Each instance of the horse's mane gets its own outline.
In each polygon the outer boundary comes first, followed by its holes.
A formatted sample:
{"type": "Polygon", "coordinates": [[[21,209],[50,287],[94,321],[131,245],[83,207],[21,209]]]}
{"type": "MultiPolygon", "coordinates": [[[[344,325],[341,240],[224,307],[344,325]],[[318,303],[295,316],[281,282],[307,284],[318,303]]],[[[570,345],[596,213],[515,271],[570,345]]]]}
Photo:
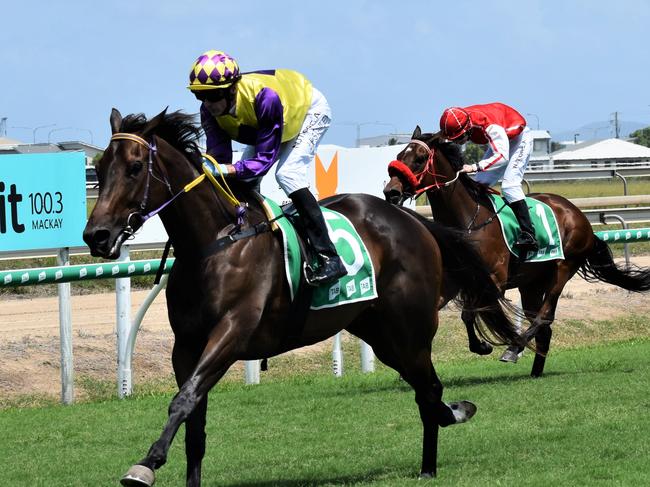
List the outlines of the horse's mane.
{"type": "MultiPolygon", "coordinates": [[[[195,123],[196,115],[184,113],[180,110],[166,114],[153,132],[181,152],[198,171],[202,174],[202,155],[198,143],[198,139],[203,133],[202,128],[195,123]]],[[[149,121],[143,113],[126,115],[122,121],[120,128],[121,132],[136,133],[141,132],[149,121]]],[[[240,180],[235,178],[228,178],[228,184],[238,197],[250,203],[256,201],[250,197],[251,190],[254,185],[251,181],[240,180]]]]}
{"type": "MultiPolygon", "coordinates": [[[[435,134],[423,134],[422,139],[429,142],[436,150],[440,151],[450,164],[454,171],[460,170],[465,163],[463,152],[458,144],[453,143],[446,140],[440,132],[435,134]]],[[[487,196],[489,193],[489,187],[474,180],[465,173],[460,175],[459,180],[470,195],[475,201],[488,204],[487,196]]]]}
{"type": "MultiPolygon", "coordinates": [[[[201,154],[198,145],[198,140],[202,133],[202,129],[195,122],[195,115],[185,113],[179,110],[171,113],[166,113],[159,125],[155,129],[154,133],[163,139],[186,156],[191,163],[199,170],[201,162],[201,154]]],[[[124,117],[119,131],[133,133],[141,132],[149,121],[143,113],[138,114],[131,114],[124,117]]]]}

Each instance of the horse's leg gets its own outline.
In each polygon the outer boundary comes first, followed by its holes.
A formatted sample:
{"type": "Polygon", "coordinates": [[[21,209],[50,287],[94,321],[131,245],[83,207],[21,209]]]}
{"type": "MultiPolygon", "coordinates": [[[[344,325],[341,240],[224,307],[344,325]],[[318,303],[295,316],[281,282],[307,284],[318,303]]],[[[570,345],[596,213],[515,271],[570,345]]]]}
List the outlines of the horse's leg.
{"type": "Polygon", "coordinates": [[[419,477],[424,478],[436,477],[437,472],[437,452],[439,428],[467,421],[476,413],[476,406],[466,401],[462,401],[458,403],[445,404],[442,400],[443,386],[436,373],[430,358],[430,353],[418,360],[414,360],[412,364],[407,365],[403,374],[404,379],[413,387],[416,393],[415,399],[419,409],[420,416],[423,426],[423,438],[421,472],[419,477]]]}
{"type": "Polygon", "coordinates": [[[492,345],[485,341],[480,339],[476,334],[474,324],[477,316],[476,312],[463,308],[461,314],[461,318],[466,328],[470,351],[479,355],[487,355],[492,353],[493,349],[492,345]]]}
{"type": "Polygon", "coordinates": [[[443,387],[431,362],[430,336],[415,337],[406,333],[396,333],[397,330],[408,330],[413,331],[412,320],[400,325],[400,317],[394,317],[391,321],[384,312],[381,316],[375,315],[376,319],[366,319],[363,325],[360,319],[348,329],[371,346],[378,359],[398,372],[413,388],[416,394],[415,399],[418,406],[423,428],[421,478],[435,477],[437,469],[437,447],[439,427],[464,422],[470,419],[476,412],[476,406],[466,401],[447,405],[442,400],[443,387]],[[380,330],[380,325],[387,320],[392,323],[391,330],[380,330]]]}
{"type": "Polygon", "coordinates": [[[550,347],[550,343],[552,336],[552,321],[547,323],[547,325],[540,328],[535,336],[536,346],[537,352],[536,352],[531,372],[531,377],[539,377],[542,375],[547,355],[550,347]]]}
{"type": "Polygon", "coordinates": [[[531,376],[536,377],[540,377],[543,373],[546,357],[550,347],[550,343],[552,336],[552,331],[551,326],[555,318],[555,313],[560,295],[566,284],[580,267],[570,260],[559,261],[554,278],[545,294],[544,301],[531,329],[524,334],[529,338],[535,337],[537,351],[531,371],[531,376]]]}
{"type": "Polygon", "coordinates": [[[207,392],[204,397],[200,400],[194,410],[188,417],[185,423],[186,432],[185,439],[185,447],[187,463],[186,477],[187,481],[187,487],[199,487],[201,484],[201,466],[205,451],[206,437],[205,430],[208,399],[207,392]]]}
{"type": "Polygon", "coordinates": [[[528,288],[522,291],[522,301],[527,317],[532,310],[539,309],[529,327],[523,334],[529,340],[535,337],[537,350],[530,376],[538,377],[542,375],[552,336],[551,326],[555,318],[555,312],[560,295],[567,282],[575,273],[580,266],[571,261],[559,261],[555,272],[544,288],[531,293],[527,292],[528,288]]]}
{"type": "MultiPolygon", "coordinates": [[[[159,439],[152,445],[146,457],[128,471],[121,481],[124,486],[151,486],[155,480],[154,471],[165,464],[170,445],[181,424],[190,416],[207,396],[208,391],[216,384],[236,360],[235,351],[240,338],[236,328],[229,323],[222,322],[216,330],[227,330],[222,333],[213,333],[204,349],[198,362],[171,402],[168,413],[168,420],[159,439]]],[[[200,410],[190,428],[190,435],[194,434],[196,438],[204,433],[197,430],[197,426],[202,421],[200,410]]],[[[201,455],[201,451],[193,451],[192,461],[193,467],[196,472],[197,457],[201,455]]],[[[188,457],[188,473],[191,467],[188,457]]]]}
{"type": "Polygon", "coordinates": [[[383,362],[398,371],[403,379],[407,381],[415,391],[415,400],[418,407],[423,429],[422,446],[422,456],[420,478],[428,478],[435,477],[437,473],[437,451],[439,426],[447,426],[457,422],[451,409],[442,402],[443,387],[434,370],[430,357],[430,351],[423,350],[409,358],[408,363],[402,363],[403,357],[398,357],[394,351],[386,348],[378,344],[374,344],[373,350],[377,357],[383,362]]]}
{"type": "MultiPolygon", "coordinates": [[[[208,399],[207,392],[189,416],[185,422],[185,447],[187,463],[186,478],[188,487],[198,487],[201,483],[201,465],[205,452],[206,437],[205,430],[208,399]]],[[[190,340],[177,337],[172,352],[172,361],[177,384],[179,388],[187,381],[198,361],[205,344],[197,344],[190,340]]]]}
{"type": "MultiPolygon", "coordinates": [[[[426,478],[435,477],[437,473],[437,451],[439,427],[444,427],[469,420],[476,413],[476,406],[466,401],[462,401],[458,403],[445,404],[442,400],[443,386],[436,373],[431,360],[430,350],[423,350],[411,357],[405,354],[398,359],[405,364],[401,367],[401,375],[413,388],[415,392],[415,397],[423,427],[422,458],[420,478],[426,478]]],[[[381,361],[385,361],[387,357],[383,354],[377,354],[381,361]]]]}
{"type": "MultiPolygon", "coordinates": [[[[533,285],[520,286],[519,289],[523,311],[528,321],[534,326],[536,318],[542,305],[546,286],[547,285],[538,283],[533,285]]],[[[500,358],[501,362],[516,363],[524,349],[524,346],[511,345],[505,350],[500,358]]]]}

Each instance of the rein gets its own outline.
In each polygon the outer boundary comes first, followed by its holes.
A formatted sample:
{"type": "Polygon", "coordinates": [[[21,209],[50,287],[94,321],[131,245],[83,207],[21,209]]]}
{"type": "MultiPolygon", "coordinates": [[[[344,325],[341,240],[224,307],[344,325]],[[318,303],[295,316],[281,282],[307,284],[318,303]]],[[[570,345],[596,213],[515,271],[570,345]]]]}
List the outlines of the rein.
{"type": "Polygon", "coordinates": [[[467,231],[469,235],[474,231],[480,230],[490,224],[507,205],[505,204],[495,212],[492,213],[485,221],[478,225],[474,226],[473,225],[477,217],[480,210],[480,205],[477,201],[477,208],[475,213],[473,217],[467,227],[467,231]]]}
{"type": "Polygon", "coordinates": [[[237,229],[243,224],[243,219],[246,213],[245,204],[238,200],[228,185],[223,174],[213,157],[203,153],[203,158],[208,160],[218,168],[223,182],[223,186],[212,174],[207,164],[204,162],[202,166],[203,173],[187,184],[179,191],[174,194],[169,183],[166,179],[161,180],[154,175],[153,170],[154,157],[157,152],[157,147],[154,142],[150,143],[143,138],[137,135],[129,133],[116,133],[111,136],[111,141],[128,140],[139,144],[147,149],[149,153],[148,161],[147,176],[144,195],[138,210],[130,213],[127,218],[127,223],[122,232],[132,237],[136,231],[131,224],[131,219],[134,215],[138,215],[141,220],[140,227],[149,219],[157,214],[173,202],[181,195],[190,191],[197,186],[207,178],[211,181],[215,188],[224,195],[227,201],[236,208],[237,229]],[[150,189],[150,183],[152,177],[162,182],[168,189],[173,196],[157,208],[145,214],[144,213],[149,197],[150,189]]]}
{"type": "MultiPolygon", "coordinates": [[[[227,200],[229,204],[236,208],[236,223],[234,229],[226,236],[218,239],[204,249],[201,254],[205,258],[222,250],[240,240],[270,231],[274,221],[285,216],[281,215],[271,220],[252,225],[248,229],[242,230],[247,204],[238,200],[227,182],[225,176],[216,160],[208,154],[202,154],[203,160],[202,168],[203,173],[188,183],[179,191],[174,194],[167,179],[161,180],[153,174],[154,155],[158,152],[155,143],[150,143],[138,135],[127,133],[114,133],[110,140],[113,141],[126,140],[138,143],[149,151],[147,175],[143,199],[138,210],[129,214],[126,227],[121,232],[132,238],[136,230],[131,224],[131,217],[135,215],[139,216],[141,220],[140,227],[149,219],[157,214],[177,199],[181,195],[189,192],[206,179],[210,181],[216,190],[227,200]],[[143,214],[149,198],[150,182],[152,177],[166,185],[172,195],[166,202],[148,213],[143,214]],[[221,182],[213,175],[211,166],[218,170],[221,182]]],[[[163,254],[161,269],[163,268],[169,249],[169,241],[163,254]]],[[[157,276],[158,282],[161,277],[157,276]]]]}

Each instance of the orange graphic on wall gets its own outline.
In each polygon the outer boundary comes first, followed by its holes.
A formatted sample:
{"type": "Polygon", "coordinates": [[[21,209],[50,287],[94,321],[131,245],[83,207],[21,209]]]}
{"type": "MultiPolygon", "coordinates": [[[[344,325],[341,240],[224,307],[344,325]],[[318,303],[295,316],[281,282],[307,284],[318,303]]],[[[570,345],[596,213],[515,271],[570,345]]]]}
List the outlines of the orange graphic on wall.
{"type": "Polygon", "coordinates": [[[338,152],[336,152],[327,170],[325,168],[321,160],[317,154],[315,158],[316,165],[315,170],[315,181],[319,199],[321,199],[338,194],[337,193],[338,179],[338,152]]]}

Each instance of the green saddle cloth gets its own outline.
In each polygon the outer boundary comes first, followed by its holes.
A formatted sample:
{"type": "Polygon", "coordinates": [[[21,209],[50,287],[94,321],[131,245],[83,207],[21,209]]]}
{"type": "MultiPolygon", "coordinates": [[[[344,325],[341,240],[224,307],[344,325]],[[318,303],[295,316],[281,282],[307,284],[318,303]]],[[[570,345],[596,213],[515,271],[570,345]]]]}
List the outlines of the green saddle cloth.
{"type": "MultiPolygon", "coordinates": [[[[334,283],[322,285],[314,289],[311,305],[311,309],[317,309],[333,307],[356,302],[369,300],[377,298],[375,274],[371,260],[366,247],[352,223],[343,214],[321,207],[329,232],[330,237],[336,248],[348,271],[348,275],[344,276],[334,283]]],[[[283,236],[283,245],[286,276],[290,286],[292,299],[295,297],[303,268],[303,264],[296,230],[287,218],[280,218],[275,221],[283,236]]],[[[264,197],[263,205],[270,220],[283,214],[282,209],[271,199],[264,197]]]]}
{"type": "MultiPolygon", "coordinates": [[[[551,208],[541,201],[531,198],[526,198],[530,216],[535,232],[535,236],[540,247],[537,252],[528,251],[525,258],[526,262],[537,262],[564,259],[563,247],[556,217],[551,208]]],[[[501,224],[503,237],[511,253],[520,258],[519,250],[513,247],[519,233],[519,224],[514,213],[501,196],[490,193],[490,200],[501,224]]]]}

